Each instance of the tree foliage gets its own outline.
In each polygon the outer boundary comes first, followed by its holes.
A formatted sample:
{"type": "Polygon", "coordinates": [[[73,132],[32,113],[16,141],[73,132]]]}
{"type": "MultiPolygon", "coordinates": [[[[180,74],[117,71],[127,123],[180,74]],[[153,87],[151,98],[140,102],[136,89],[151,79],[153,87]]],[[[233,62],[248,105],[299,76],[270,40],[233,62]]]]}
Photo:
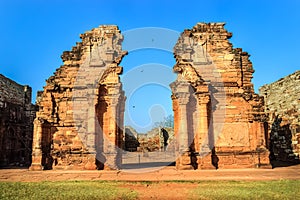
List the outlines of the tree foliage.
{"type": "Polygon", "coordinates": [[[155,122],[153,128],[162,127],[169,127],[173,128],[174,126],[174,116],[170,114],[170,115],[164,118],[163,121],[157,122],[155,122]]]}

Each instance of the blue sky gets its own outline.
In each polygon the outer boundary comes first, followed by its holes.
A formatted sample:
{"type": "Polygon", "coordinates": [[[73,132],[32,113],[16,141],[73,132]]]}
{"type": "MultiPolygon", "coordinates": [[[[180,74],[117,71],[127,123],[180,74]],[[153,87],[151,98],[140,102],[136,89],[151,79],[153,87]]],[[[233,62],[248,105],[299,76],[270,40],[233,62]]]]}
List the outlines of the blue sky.
{"type": "MultiPolygon", "coordinates": [[[[89,0],[77,0],[69,1],[53,0],[49,1],[43,0],[0,0],[0,24],[1,28],[0,35],[1,41],[0,56],[0,73],[22,84],[29,84],[33,89],[35,99],[36,90],[41,90],[46,80],[62,63],[60,56],[64,50],[70,50],[79,40],[79,34],[103,24],[117,24],[122,32],[137,28],[148,27],[161,27],[181,32],[185,29],[191,28],[198,22],[226,22],[226,29],[234,34],[231,41],[235,47],[240,47],[251,54],[251,58],[255,71],[253,80],[256,89],[264,84],[273,82],[300,69],[300,64],[298,60],[300,53],[300,1],[294,0],[278,1],[260,0],[244,1],[235,0],[229,1],[220,0],[202,1],[198,0],[192,1],[144,0],[122,0],[118,1],[106,0],[93,1],[89,0]]],[[[161,63],[171,68],[174,62],[172,53],[152,50],[142,52],[133,52],[124,59],[121,64],[126,72],[135,67],[147,63],[161,63]]],[[[145,124],[152,119],[148,117],[136,117],[145,124]]],[[[135,96],[142,98],[137,92],[135,96]]],[[[170,112],[170,105],[166,112],[170,112]]]]}

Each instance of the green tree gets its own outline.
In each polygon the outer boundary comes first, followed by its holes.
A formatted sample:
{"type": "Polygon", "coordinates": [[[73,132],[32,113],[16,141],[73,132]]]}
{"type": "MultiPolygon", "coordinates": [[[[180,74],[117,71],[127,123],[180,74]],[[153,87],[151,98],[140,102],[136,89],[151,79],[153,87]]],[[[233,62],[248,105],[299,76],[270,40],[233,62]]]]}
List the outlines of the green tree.
{"type": "Polygon", "coordinates": [[[157,122],[155,122],[153,128],[162,127],[169,127],[173,128],[174,126],[174,116],[170,114],[169,116],[165,117],[163,121],[157,122]]]}

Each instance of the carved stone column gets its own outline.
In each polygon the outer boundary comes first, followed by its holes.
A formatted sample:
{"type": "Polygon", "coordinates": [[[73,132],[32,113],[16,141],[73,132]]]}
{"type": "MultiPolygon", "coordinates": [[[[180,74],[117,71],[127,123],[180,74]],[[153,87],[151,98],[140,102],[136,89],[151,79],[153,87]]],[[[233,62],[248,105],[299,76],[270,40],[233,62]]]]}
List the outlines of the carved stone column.
{"type": "Polygon", "coordinates": [[[187,108],[190,94],[188,93],[177,93],[176,95],[178,99],[179,106],[179,110],[178,110],[180,114],[179,118],[178,139],[177,141],[178,145],[178,150],[179,150],[176,163],[176,168],[182,170],[187,169],[191,169],[193,168],[191,164],[191,154],[189,146],[190,146],[189,141],[188,125],[187,114],[187,108]]]}
{"type": "Polygon", "coordinates": [[[189,101],[189,93],[177,93],[177,96],[179,104],[179,110],[180,114],[179,121],[179,131],[178,129],[179,135],[178,133],[179,139],[178,137],[179,151],[182,152],[187,152],[189,151],[188,132],[187,109],[187,105],[189,101]]]}
{"type": "Polygon", "coordinates": [[[85,166],[85,169],[91,170],[95,170],[97,168],[96,163],[96,148],[95,144],[96,136],[96,113],[95,108],[96,102],[97,101],[92,98],[88,104],[89,104],[88,110],[87,129],[86,140],[86,144],[88,151],[87,162],[85,166]]]}
{"type": "Polygon", "coordinates": [[[123,90],[119,93],[121,93],[118,104],[117,117],[118,115],[117,124],[117,129],[118,133],[117,138],[117,142],[116,142],[118,149],[117,161],[117,165],[120,166],[122,165],[122,153],[125,148],[124,123],[125,102],[126,100],[125,93],[123,90]]]}
{"type": "MultiPolygon", "coordinates": [[[[105,54],[106,52],[106,57],[105,61],[108,62],[113,61],[114,59],[114,51],[115,53],[114,49],[108,48],[107,47],[105,54]]],[[[114,33],[112,33],[106,32],[105,34],[107,41],[107,46],[109,47],[113,46],[113,39],[114,33]]]]}
{"type": "Polygon", "coordinates": [[[207,95],[197,95],[199,107],[199,121],[198,125],[199,135],[200,138],[208,138],[209,129],[208,124],[208,116],[209,118],[208,109],[208,104],[210,100],[210,97],[207,95]]]}
{"type": "Polygon", "coordinates": [[[110,116],[108,123],[108,133],[104,133],[104,137],[106,137],[104,141],[105,142],[104,147],[104,154],[106,158],[106,163],[105,161],[104,169],[108,170],[111,169],[118,169],[120,164],[120,159],[117,158],[121,155],[118,149],[119,131],[118,132],[119,106],[120,96],[121,84],[119,83],[117,84],[113,84],[108,87],[108,93],[109,91],[108,100],[109,104],[110,116]]]}
{"type": "Polygon", "coordinates": [[[197,96],[199,107],[199,116],[198,131],[199,135],[197,136],[198,138],[199,143],[194,145],[197,145],[197,149],[199,149],[199,155],[197,159],[198,167],[198,169],[212,169],[216,168],[212,165],[212,157],[210,143],[211,136],[209,134],[209,117],[208,106],[210,99],[210,98],[209,94],[197,94],[197,96]]]}
{"type": "Polygon", "coordinates": [[[40,118],[36,118],[34,121],[34,131],[33,135],[32,154],[32,163],[29,169],[29,170],[34,171],[43,170],[42,161],[42,132],[43,128],[44,120],[40,118]]]}

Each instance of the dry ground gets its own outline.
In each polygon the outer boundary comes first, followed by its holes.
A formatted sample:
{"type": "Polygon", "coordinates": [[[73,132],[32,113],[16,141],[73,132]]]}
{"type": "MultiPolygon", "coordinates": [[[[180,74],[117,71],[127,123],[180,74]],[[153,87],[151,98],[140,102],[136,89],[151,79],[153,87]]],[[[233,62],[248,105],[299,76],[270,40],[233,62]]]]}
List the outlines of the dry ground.
{"type": "Polygon", "coordinates": [[[77,170],[58,170],[36,171],[30,171],[27,169],[0,169],[0,181],[16,181],[27,182],[50,181],[87,180],[103,180],[126,181],[165,181],[174,180],[178,181],[182,180],[186,181],[205,180],[277,180],[284,179],[291,180],[300,179],[300,165],[295,165],[293,166],[276,168],[274,169],[256,169],[252,168],[246,169],[229,169],[207,170],[176,170],[174,166],[145,168],[132,170],[121,170],[107,171],[87,170],[83,171],[77,170]]]}
{"type": "Polygon", "coordinates": [[[30,171],[27,169],[4,169],[0,170],[0,181],[11,182],[29,182],[52,181],[73,181],[77,180],[90,181],[99,181],[103,180],[114,181],[122,181],[119,187],[131,189],[129,191],[137,192],[139,199],[188,199],[186,198],[192,194],[189,192],[197,188],[197,182],[192,181],[200,181],[205,183],[207,181],[259,181],[282,180],[300,180],[300,164],[288,167],[283,167],[272,169],[236,169],[202,170],[193,170],[189,171],[176,170],[175,167],[170,166],[162,168],[157,167],[151,168],[145,168],[137,170],[111,171],[73,171],[69,170],[65,171],[54,170],[46,171],[30,171]]]}

